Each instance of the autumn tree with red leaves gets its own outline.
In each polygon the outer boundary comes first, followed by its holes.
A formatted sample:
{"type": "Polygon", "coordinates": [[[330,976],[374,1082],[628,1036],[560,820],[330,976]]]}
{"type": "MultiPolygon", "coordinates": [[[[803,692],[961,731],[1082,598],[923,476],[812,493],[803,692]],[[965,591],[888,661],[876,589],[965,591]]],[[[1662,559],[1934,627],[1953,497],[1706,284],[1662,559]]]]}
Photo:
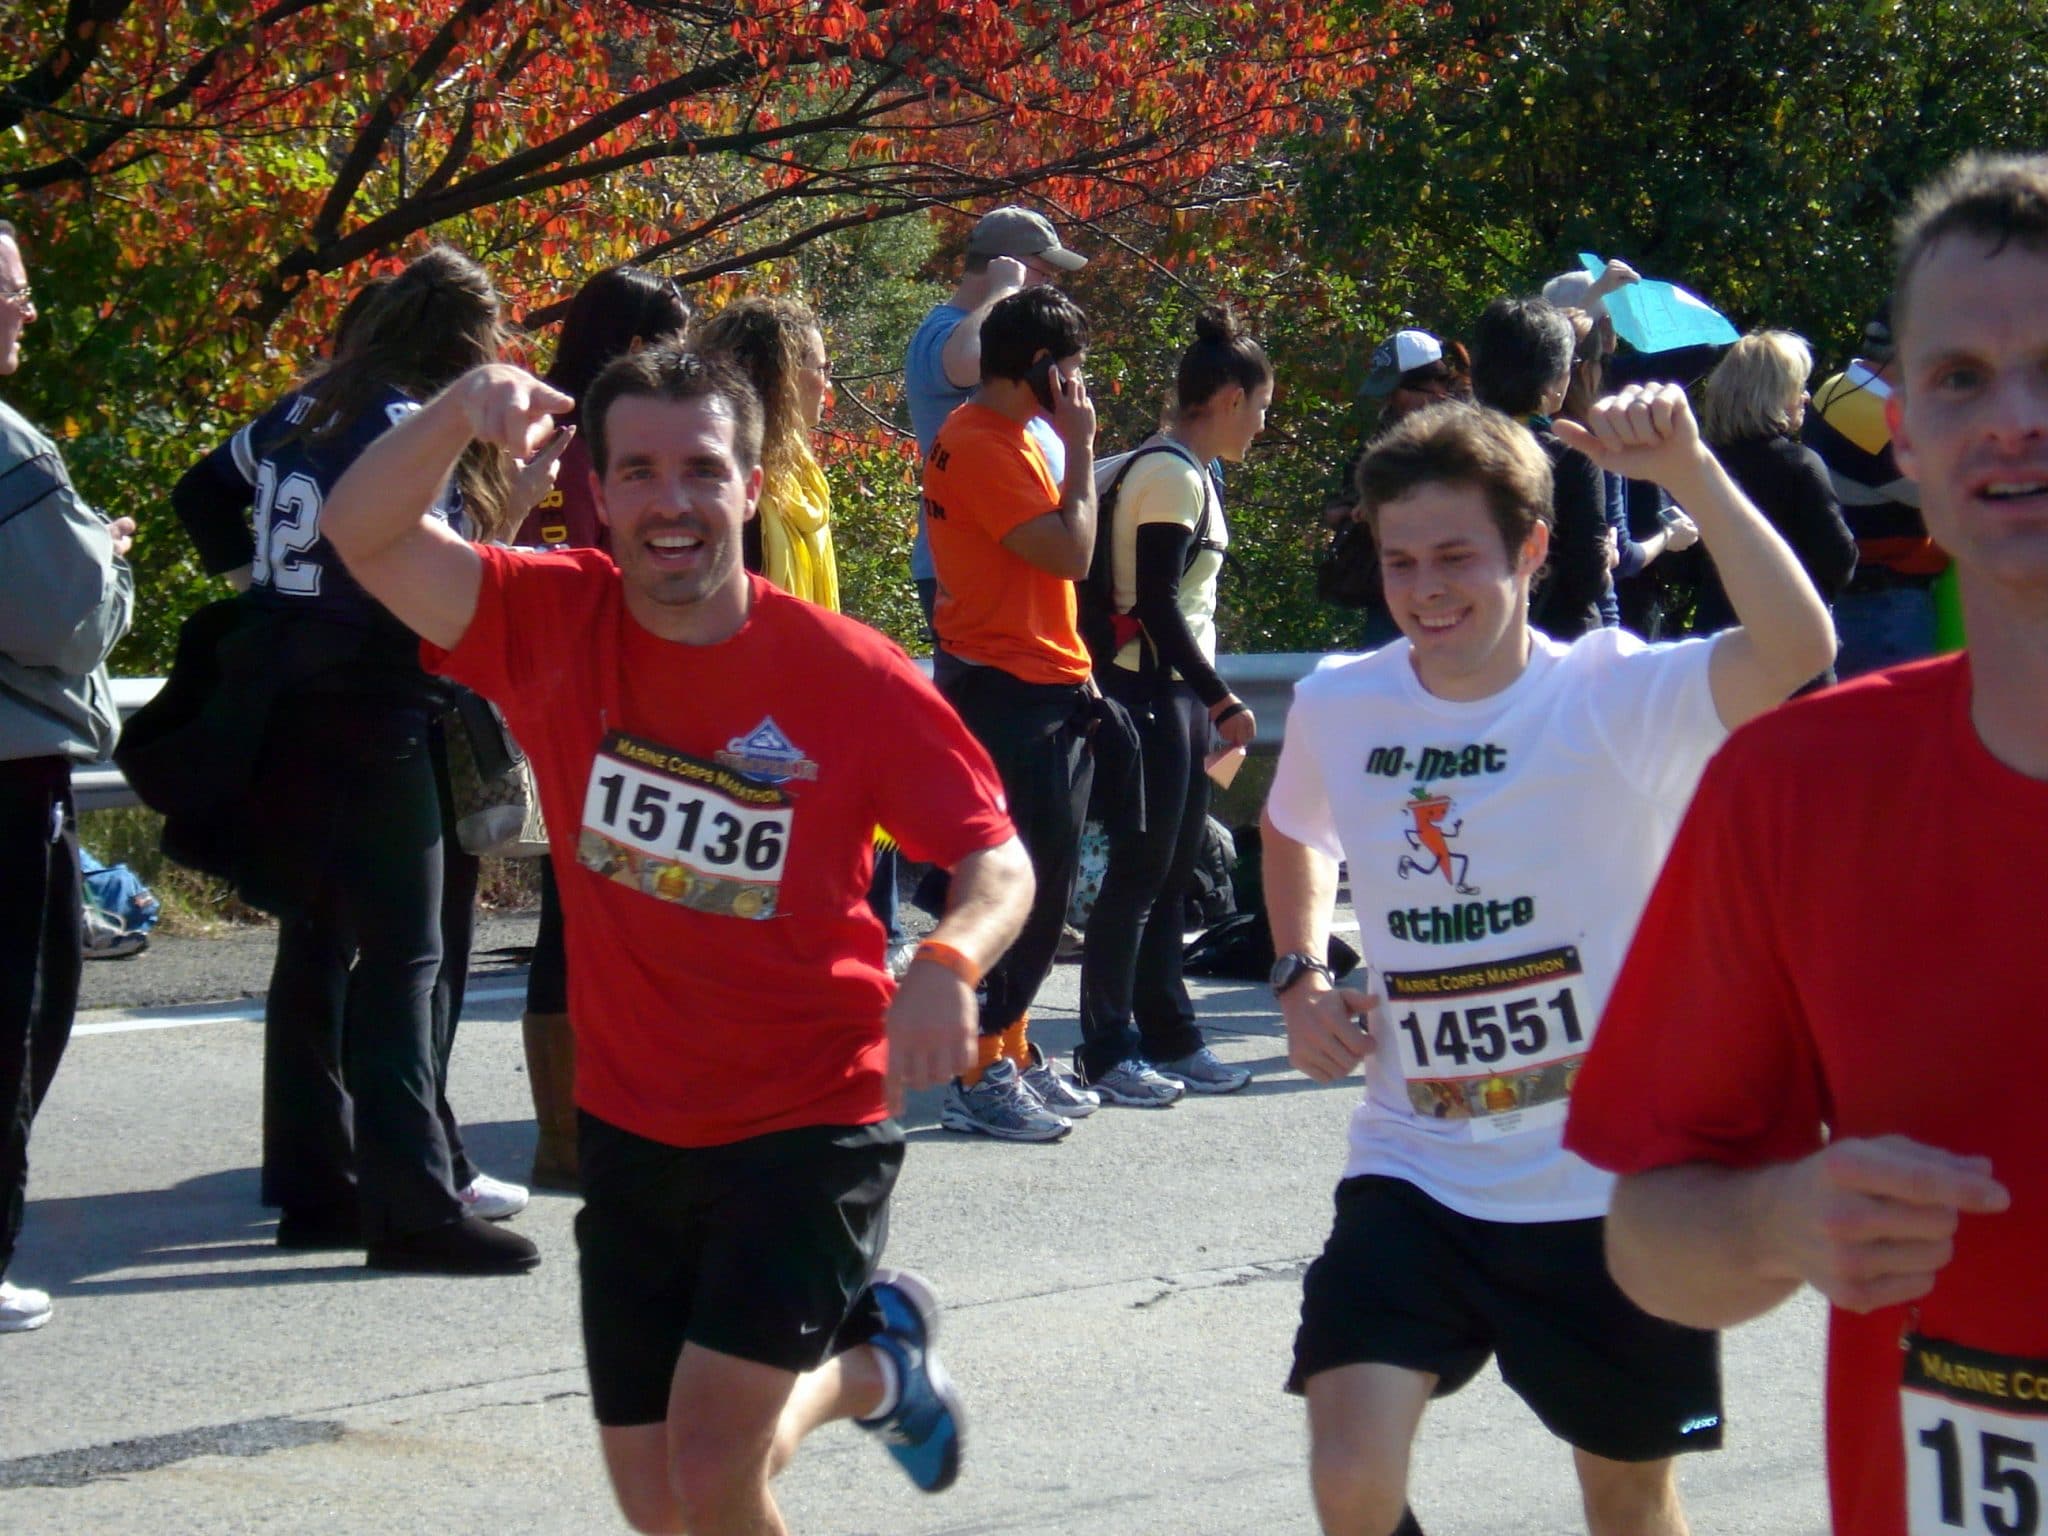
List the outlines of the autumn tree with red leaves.
{"type": "MultiPolygon", "coordinates": [[[[108,505],[155,514],[164,482],[210,435],[270,397],[312,357],[348,290],[431,239],[448,239],[485,261],[524,320],[544,326],[584,274],[624,259],[648,263],[692,286],[754,271],[850,230],[912,215],[964,221],[991,201],[1027,200],[1100,231],[1141,210],[1163,215],[1254,188],[1277,140],[1373,81],[1382,61],[1368,29],[1334,25],[1318,0],[747,0],[618,0],[609,4],[540,0],[271,0],[266,4],[190,6],[178,0],[26,0],[0,39],[0,210],[22,227],[46,316],[13,397],[68,438],[77,476],[108,505]]],[[[144,564],[164,568],[183,558],[162,528],[144,564]]],[[[153,625],[139,647],[160,655],[165,630],[153,625]]]]}

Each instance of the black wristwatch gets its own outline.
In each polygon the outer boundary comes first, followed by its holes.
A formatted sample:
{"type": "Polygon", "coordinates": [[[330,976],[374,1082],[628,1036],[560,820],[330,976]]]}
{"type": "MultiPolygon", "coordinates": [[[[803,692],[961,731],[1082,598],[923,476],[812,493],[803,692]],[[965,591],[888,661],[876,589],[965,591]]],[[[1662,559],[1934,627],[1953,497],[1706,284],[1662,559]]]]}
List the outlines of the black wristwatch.
{"type": "Polygon", "coordinates": [[[1276,959],[1269,976],[1269,984],[1276,997],[1282,994],[1309,972],[1320,974],[1327,983],[1333,980],[1330,968],[1321,960],[1305,952],[1294,951],[1282,954],[1276,959]]]}

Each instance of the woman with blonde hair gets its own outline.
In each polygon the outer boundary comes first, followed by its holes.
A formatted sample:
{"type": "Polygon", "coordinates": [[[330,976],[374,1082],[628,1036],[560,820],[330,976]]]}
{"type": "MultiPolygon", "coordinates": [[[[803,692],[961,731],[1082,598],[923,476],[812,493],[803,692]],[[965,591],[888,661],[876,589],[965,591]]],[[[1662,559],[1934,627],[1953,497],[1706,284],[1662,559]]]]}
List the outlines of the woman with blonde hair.
{"type": "MultiPolygon", "coordinates": [[[[830,362],[820,322],[809,306],[794,298],[758,296],[736,300],[702,322],[691,335],[697,351],[731,358],[748,375],[763,403],[763,485],[756,517],[745,525],[743,554],[746,566],[790,594],[836,611],[840,604],[830,524],[830,485],[812,450],[811,434],[822,418],[830,392],[830,362]]],[[[878,836],[869,902],[885,932],[885,964],[900,979],[910,962],[916,943],[902,929],[899,913],[899,859],[892,841],[878,836]]]]}
{"type": "MultiPolygon", "coordinates": [[[[1819,457],[1797,440],[1807,406],[1806,382],[1812,371],[1812,353],[1803,339],[1786,331],[1764,330],[1749,334],[1733,345],[1704,382],[1701,421],[1703,437],[1741,489],[1786,540],[1824,600],[1831,605],[1846,585],[1856,563],[1856,545],[1844,521],[1828,472],[1819,457]]],[[[1697,633],[1711,633],[1735,624],[1734,612],[1708,560],[1691,628],[1697,633]]],[[[1817,682],[1833,682],[1832,666],[1817,682]]]]}
{"type": "Polygon", "coordinates": [[[838,583],[830,529],[830,489],[811,448],[811,433],[821,419],[830,386],[829,361],[819,320],[802,301],[784,297],[750,297],[734,301],[703,322],[693,336],[697,351],[730,357],[749,375],[764,407],[763,484],[756,521],[748,526],[747,564],[785,592],[835,611],[839,608],[838,583]]]}

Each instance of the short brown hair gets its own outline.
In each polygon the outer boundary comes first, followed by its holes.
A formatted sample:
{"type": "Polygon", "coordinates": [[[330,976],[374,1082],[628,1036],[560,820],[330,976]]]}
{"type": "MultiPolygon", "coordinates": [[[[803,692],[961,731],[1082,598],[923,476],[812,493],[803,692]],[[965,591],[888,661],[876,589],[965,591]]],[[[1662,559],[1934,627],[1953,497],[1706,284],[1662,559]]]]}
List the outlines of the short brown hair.
{"type": "Polygon", "coordinates": [[[730,359],[706,357],[676,342],[658,342],[613,360],[600,373],[579,405],[579,419],[588,439],[593,466],[601,477],[608,467],[607,415],[612,403],[623,397],[650,397],[677,402],[719,399],[732,415],[734,455],[742,471],[749,473],[760,466],[763,442],[763,414],[761,402],[746,374],[730,359]]]}
{"type": "Polygon", "coordinates": [[[2013,240],[2032,253],[2048,252],[2048,154],[2019,155],[1972,152],[1919,191],[1895,228],[1896,273],[1890,320],[1893,337],[1903,336],[1908,324],[1908,283],[1915,270],[1943,237],[1960,233],[1990,243],[1994,256],[2013,240]]]}
{"type": "Polygon", "coordinates": [[[1371,442],[1359,463],[1356,479],[1361,515],[1378,539],[1380,508],[1426,484],[1469,484],[1483,493],[1511,560],[1519,554],[1536,524],[1553,525],[1553,477],[1549,460],[1529,430],[1500,411],[1462,401],[1443,401],[1406,416],[1371,442]]]}

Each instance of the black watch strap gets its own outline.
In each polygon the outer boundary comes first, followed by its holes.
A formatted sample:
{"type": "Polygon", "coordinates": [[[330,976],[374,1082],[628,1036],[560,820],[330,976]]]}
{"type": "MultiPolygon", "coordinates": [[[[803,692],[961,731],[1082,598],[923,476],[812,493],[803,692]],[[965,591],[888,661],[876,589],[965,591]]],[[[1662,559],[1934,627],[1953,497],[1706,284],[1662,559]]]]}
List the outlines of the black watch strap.
{"type": "Polygon", "coordinates": [[[1269,984],[1276,997],[1282,994],[1309,972],[1319,973],[1327,983],[1333,980],[1331,970],[1324,961],[1304,951],[1292,951],[1280,955],[1276,960],[1269,977],[1269,984]]]}

